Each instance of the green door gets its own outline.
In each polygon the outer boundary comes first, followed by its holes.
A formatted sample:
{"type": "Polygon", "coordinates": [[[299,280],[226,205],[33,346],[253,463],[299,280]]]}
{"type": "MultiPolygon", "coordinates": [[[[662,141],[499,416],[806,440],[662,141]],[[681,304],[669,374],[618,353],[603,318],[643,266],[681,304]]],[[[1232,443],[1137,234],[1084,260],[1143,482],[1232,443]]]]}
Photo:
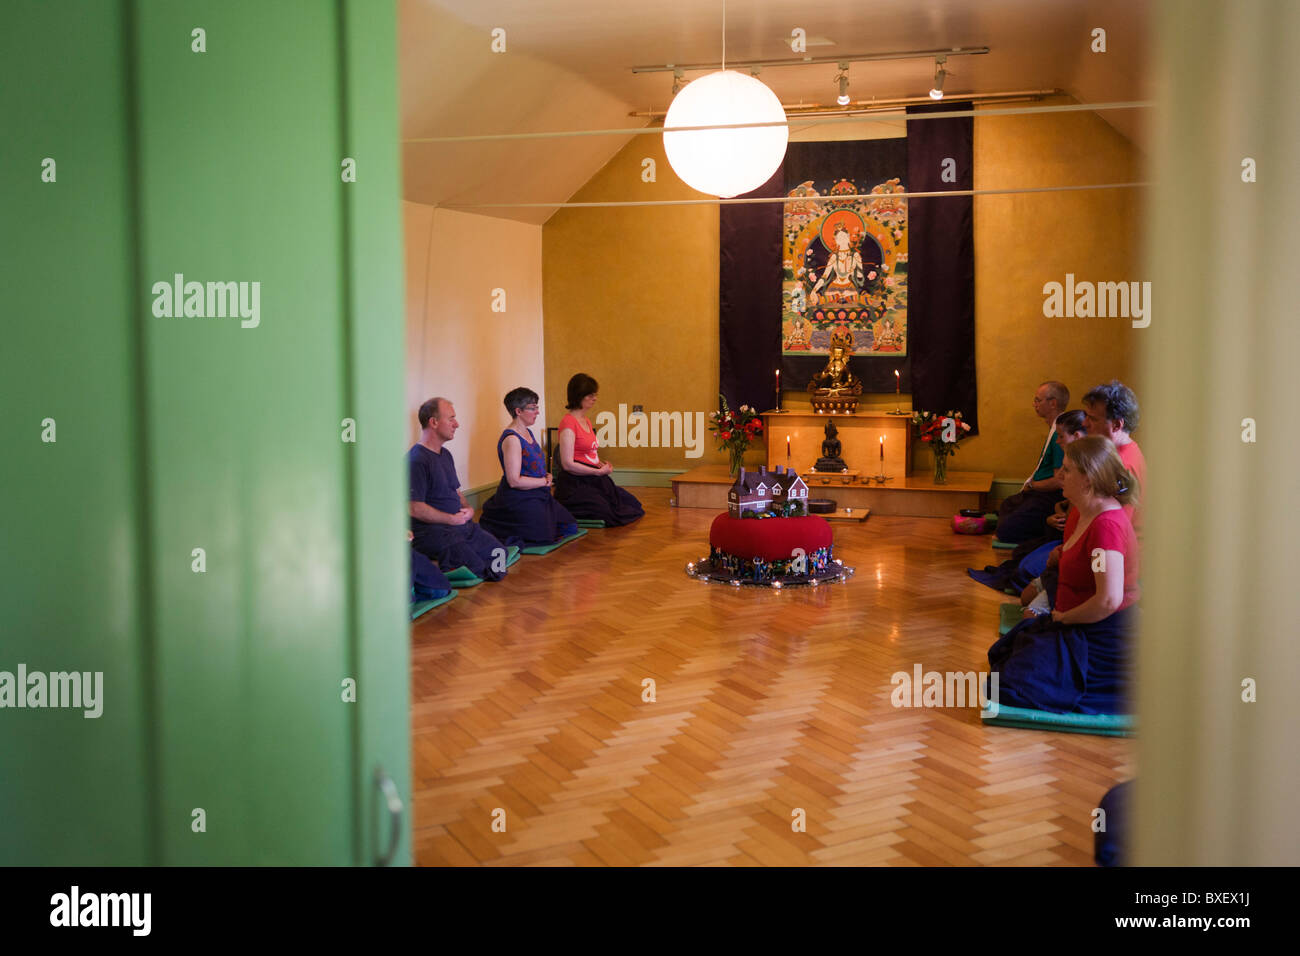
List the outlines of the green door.
{"type": "Polygon", "coordinates": [[[48,707],[0,708],[0,863],[367,864],[386,854],[396,833],[395,861],[409,861],[409,811],[398,826],[380,787],[409,805],[407,554],[404,531],[402,319],[394,9],[374,2],[35,2],[7,4],[4,48],[4,257],[5,489],[11,505],[0,568],[6,599],[0,671],[103,673],[102,716],[48,707]]]}

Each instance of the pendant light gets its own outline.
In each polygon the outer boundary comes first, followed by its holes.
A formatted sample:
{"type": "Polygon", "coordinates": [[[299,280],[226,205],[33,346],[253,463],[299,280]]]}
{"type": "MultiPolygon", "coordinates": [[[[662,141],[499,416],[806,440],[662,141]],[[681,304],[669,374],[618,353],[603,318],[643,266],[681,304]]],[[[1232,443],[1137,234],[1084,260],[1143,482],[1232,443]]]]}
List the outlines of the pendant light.
{"type": "Polygon", "coordinates": [[[777,96],[757,78],[725,69],[725,4],[724,0],[723,69],[696,79],[683,88],[674,99],[665,118],[664,145],[669,164],[686,184],[701,192],[727,199],[750,191],[765,183],[782,163],[786,150],[789,133],[784,110],[777,96]],[[779,122],[779,126],[680,131],[673,128],[743,124],[779,122]]]}

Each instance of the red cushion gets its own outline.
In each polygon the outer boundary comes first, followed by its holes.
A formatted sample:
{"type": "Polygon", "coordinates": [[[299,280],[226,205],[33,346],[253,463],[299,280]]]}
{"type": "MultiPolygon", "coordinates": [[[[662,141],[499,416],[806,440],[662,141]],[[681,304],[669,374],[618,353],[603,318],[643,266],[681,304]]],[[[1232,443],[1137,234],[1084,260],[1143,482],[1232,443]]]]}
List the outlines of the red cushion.
{"type": "Polygon", "coordinates": [[[744,559],[761,558],[767,561],[790,559],[796,547],[807,553],[832,545],[833,537],[831,526],[825,519],[818,516],[806,516],[785,518],[745,519],[732,518],[729,514],[721,514],[714,519],[710,529],[709,545],[744,559]]]}
{"type": "Polygon", "coordinates": [[[955,534],[981,535],[993,530],[988,519],[984,516],[976,517],[963,516],[959,513],[953,516],[952,525],[955,534]]]}

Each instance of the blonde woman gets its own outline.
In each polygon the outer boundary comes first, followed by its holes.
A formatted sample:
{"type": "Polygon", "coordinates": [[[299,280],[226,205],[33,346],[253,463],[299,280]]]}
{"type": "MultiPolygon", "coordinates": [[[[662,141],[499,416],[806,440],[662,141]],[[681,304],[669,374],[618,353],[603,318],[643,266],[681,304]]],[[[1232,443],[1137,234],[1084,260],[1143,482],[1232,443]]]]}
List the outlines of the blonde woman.
{"type": "Polygon", "coordinates": [[[1000,673],[999,703],[1059,713],[1118,714],[1131,712],[1126,687],[1129,643],[1134,630],[1134,611],[1138,596],[1139,549],[1125,505],[1136,504],[1136,484],[1110,440],[1091,435],[1068,444],[1060,472],[1066,497],[1071,505],[1060,559],[1055,611],[1024,620],[991,646],[988,655],[991,668],[1000,673]]]}

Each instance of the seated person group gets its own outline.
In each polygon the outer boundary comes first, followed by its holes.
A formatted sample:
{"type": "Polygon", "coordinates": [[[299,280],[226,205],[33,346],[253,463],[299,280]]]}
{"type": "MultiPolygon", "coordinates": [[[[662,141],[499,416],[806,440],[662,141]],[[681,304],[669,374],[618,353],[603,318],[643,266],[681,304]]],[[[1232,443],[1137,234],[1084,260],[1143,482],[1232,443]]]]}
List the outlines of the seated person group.
{"type": "Polygon", "coordinates": [[[602,523],[607,527],[627,525],[645,514],[638,500],[611,480],[612,465],[600,458],[596,436],[588,415],[597,397],[597,382],[589,376],[578,373],[568,383],[568,409],[559,426],[558,479],[549,472],[543,450],[532,430],[539,416],[539,394],[523,386],[509,391],[503,402],[511,420],[497,441],[497,454],[503,475],[494,494],[485,504],[478,522],[461,490],[451,451],[446,447],[459,427],[451,401],[436,396],[419,408],[420,440],[408,451],[413,593],[422,600],[448,595],[452,586],[446,573],[468,574],[473,580],[500,581],[523,547],[553,545],[577,534],[579,520],[602,523]]]}
{"type": "MultiPolygon", "coordinates": [[[[1138,599],[1140,502],[1146,467],[1139,445],[1130,437],[1140,417],[1135,395],[1118,381],[1096,387],[1083,396],[1084,410],[1067,411],[1069,391],[1054,380],[1038,387],[1033,408],[1049,427],[1034,473],[1000,508],[997,536],[1018,546],[1009,561],[970,575],[994,589],[1020,591],[1025,617],[988,650],[989,665],[999,673],[999,703],[1059,713],[1116,714],[1129,712],[1126,673],[1138,599]]],[[[597,382],[581,373],[567,384],[568,412],[560,422],[553,478],[533,429],[539,415],[538,394],[526,388],[515,388],[503,400],[511,420],[496,443],[503,478],[477,521],[460,488],[452,455],[447,446],[459,427],[451,401],[433,397],[418,410],[422,437],[409,451],[413,587],[420,597],[438,597],[452,587],[444,573],[457,572],[490,581],[501,581],[521,547],[554,544],[577,533],[580,519],[621,527],[645,514],[638,500],[611,480],[612,466],[599,455],[596,434],[588,415],[597,397],[597,382]]]]}
{"type": "Polygon", "coordinates": [[[1095,387],[1083,397],[1084,410],[1066,411],[1070,394],[1063,384],[1051,380],[1037,388],[1033,409],[1050,427],[1035,470],[1021,490],[1001,504],[996,534],[1001,541],[1018,545],[1010,560],[969,575],[996,590],[1020,593],[1023,618],[988,649],[990,668],[999,672],[999,704],[1057,713],[1124,714],[1131,712],[1128,683],[1129,651],[1135,632],[1139,573],[1140,493],[1146,478],[1145,458],[1131,435],[1139,420],[1138,402],[1132,391],[1117,381],[1095,387]]]}

